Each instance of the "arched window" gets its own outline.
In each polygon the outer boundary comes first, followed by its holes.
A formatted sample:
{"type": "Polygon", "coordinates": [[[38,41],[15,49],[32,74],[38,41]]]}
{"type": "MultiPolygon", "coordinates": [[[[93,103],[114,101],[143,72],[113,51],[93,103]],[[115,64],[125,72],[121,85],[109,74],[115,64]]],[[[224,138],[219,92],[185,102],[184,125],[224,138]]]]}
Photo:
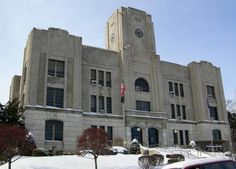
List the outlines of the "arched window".
{"type": "Polygon", "coordinates": [[[149,128],[148,131],[149,147],[157,147],[159,143],[158,134],[158,130],[155,128],[149,128]]]}
{"type": "Polygon", "coordinates": [[[149,86],[147,82],[147,81],[142,78],[138,78],[135,82],[135,89],[136,91],[149,92],[149,86]]]}
{"type": "Polygon", "coordinates": [[[221,141],[221,131],[219,130],[214,130],[212,131],[213,137],[213,141],[221,141]]]}
{"type": "Polygon", "coordinates": [[[45,123],[45,140],[51,140],[62,141],[63,139],[63,123],[62,121],[54,120],[47,120],[45,123]]]}
{"type": "Polygon", "coordinates": [[[134,140],[132,139],[137,139],[137,140],[140,144],[144,143],[142,141],[142,129],[139,127],[132,127],[131,130],[131,139],[134,140]]]}

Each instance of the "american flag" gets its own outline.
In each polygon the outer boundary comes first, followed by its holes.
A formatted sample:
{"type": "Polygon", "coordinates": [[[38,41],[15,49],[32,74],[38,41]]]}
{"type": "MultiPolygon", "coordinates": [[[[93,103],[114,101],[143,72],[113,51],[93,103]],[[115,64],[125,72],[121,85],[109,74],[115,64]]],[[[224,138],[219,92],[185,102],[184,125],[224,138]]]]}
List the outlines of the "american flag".
{"type": "Polygon", "coordinates": [[[124,103],[124,97],[126,92],[126,88],[123,80],[120,85],[120,90],[121,102],[124,103]]]}

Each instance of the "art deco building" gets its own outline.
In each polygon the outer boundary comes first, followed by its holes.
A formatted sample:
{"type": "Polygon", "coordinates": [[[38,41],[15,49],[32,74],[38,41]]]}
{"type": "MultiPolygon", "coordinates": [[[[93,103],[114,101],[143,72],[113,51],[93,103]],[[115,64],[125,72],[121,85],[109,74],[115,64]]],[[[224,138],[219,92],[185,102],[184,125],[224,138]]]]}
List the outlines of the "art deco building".
{"type": "Polygon", "coordinates": [[[44,30],[34,28],[29,35],[25,48],[22,73],[21,78],[15,76],[11,90],[11,98],[19,96],[20,102],[25,108],[25,120],[26,126],[33,134],[39,147],[67,151],[75,150],[77,137],[88,127],[100,127],[107,131],[113,142],[122,137],[125,144],[129,144],[134,137],[145,146],[164,146],[177,144],[183,146],[188,144],[190,140],[201,141],[210,141],[229,140],[228,136],[229,127],[227,118],[221,74],[219,68],[206,61],[192,62],[185,66],[160,60],[160,56],[156,52],[156,46],[152,19],[150,15],[143,11],[132,8],[122,8],[114,12],[108,20],[106,27],[106,49],[82,45],[82,37],[69,34],[68,31],[55,28],[44,30]],[[121,103],[120,90],[120,85],[123,80],[126,90],[124,103],[121,103]]]}

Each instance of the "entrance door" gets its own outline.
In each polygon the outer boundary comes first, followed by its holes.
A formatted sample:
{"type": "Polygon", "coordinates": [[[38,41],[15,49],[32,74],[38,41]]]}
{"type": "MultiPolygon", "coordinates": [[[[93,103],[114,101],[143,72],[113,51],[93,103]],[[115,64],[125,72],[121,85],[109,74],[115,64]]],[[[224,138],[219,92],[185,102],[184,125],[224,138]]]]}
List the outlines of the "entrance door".
{"type": "Polygon", "coordinates": [[[148,131],[149,145],[149,147],[157,147],[159,143],[158,136],[158,130],[155,128],[149,128],[148,131]]]}

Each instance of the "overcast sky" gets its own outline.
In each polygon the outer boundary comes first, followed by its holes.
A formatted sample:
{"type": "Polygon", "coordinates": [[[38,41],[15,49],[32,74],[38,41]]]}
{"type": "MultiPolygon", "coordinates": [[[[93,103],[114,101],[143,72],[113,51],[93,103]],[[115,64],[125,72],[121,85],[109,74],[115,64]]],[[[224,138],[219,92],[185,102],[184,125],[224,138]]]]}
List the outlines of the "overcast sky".
{"type": "Polygon", "coordinates": [[[0,0],[0,55],[1,59],[0,66],[1,77],[0,98],[0,103],[7,103],[9,96],[9,90],[11,79],[15,74],[20,75],[22,70],[23,54],[24,49],[29,32],[35,27],[41,29],[47,29],[51,27],[66,29],[69,33],[83,38],[83,44],[98,47],[105,48],[105,25],[110,15],[118,8],[122,6],[127,7],[129,6],[143,10],[152,15],[152,19],[154,24],[157,52],[160,56],[162,60],[185,65],[193,61],[199,61],[203,60],[208,61],[221,68],[222,75],[225,94],[226,99],[233,99],[236,95],[236,0],[0,0]]]}

